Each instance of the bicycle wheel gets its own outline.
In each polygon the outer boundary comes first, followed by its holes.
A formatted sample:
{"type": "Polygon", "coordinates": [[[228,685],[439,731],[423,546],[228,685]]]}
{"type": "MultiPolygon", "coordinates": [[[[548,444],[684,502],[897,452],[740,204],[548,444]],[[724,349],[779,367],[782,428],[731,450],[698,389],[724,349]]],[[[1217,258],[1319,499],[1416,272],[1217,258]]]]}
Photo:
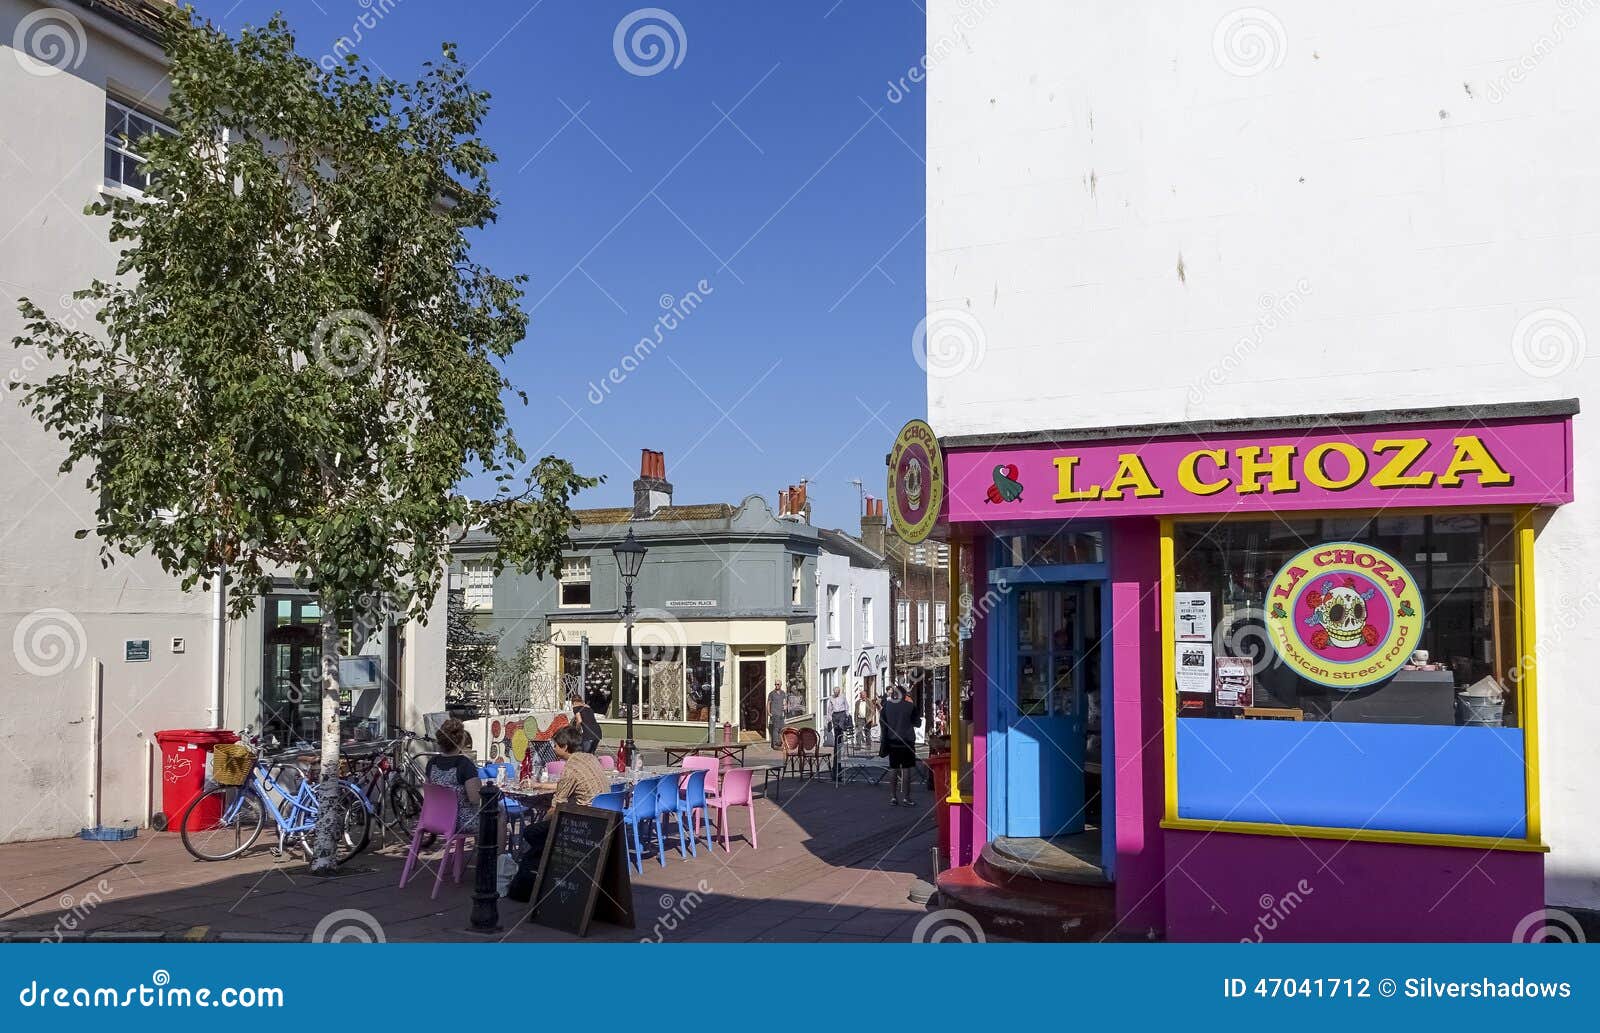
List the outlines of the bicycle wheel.
{"type": "MultiPolygon", "coordinates": [[[[347,783],[341,782],[337,805],[341,816],[342,832],[336,844],[335,865],[341,865],[367,847],[370,837],[370,814],[361,796],[347,783]]],[[[312,829],[298,835],[299,847],[307,861],[311,861],[315,855],[316,831],[312,829]]]]}
{"type": "Polygon", "coordinates": [[[417,822],[420,816],[422,805],[422,794],[419,788],[408,780],[401,777],[391,781],[386,791],[385,814],[387,820],[394,825],[408,838],[414,834],[417,822]]]}
{"type": "Polygon", "coordinates": [[[265,810],[258,796],[250,789],[239,787],[215,786],[196,797],[183,812],[178,821],[182,841],[186,849],[196,858],[205,861],[218,861],[236,857],[252,847],[262,832],[266,817],[265,810]]]}

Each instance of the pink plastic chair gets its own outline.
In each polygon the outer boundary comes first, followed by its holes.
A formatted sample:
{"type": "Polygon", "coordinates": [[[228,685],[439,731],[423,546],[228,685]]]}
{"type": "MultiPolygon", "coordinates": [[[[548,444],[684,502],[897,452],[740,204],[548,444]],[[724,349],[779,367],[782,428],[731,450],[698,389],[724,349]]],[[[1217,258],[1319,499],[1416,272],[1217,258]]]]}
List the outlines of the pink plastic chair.
{"type": "Polygon", "coordinates": [[[453,879],[458,885],[462,880],[467,834],[456,831],[457,809],[457,798],[454,790],[441,786],[426,783],[423,788],[423,802],[421,811],[399,882],[399,889],[406,885],[416,865],[424,835],[431,833],[444,838],[444,852],[440,860],[430,899],[436,899],[445,870],[450,864],[453,853],[454,867],[453,879]]]}
{"type": "Polygon", "coordinates": [[[614,755],[608,755],[602,754],[598,756],[601,769],[607,771],[616,771],[616,761],[614,755]]]}
{"type": "Polygon", "coordinates": [[[545,768],[546,780],[556,780],[560,778],[566,765],[566,761],[554,760],[546,764],[545,768]]]}
{"type": "Polygon", "coordinates": [[[723,838],[725,852],[731,852],[727,813],[729,808],[741,806],[746,807],[749,818],[749,839],[753,848],[758,848],[756,820],[754,816],[752,787],[753,769],[745,768],[732,768],[724,770],[717,800],[711,801],[708,796],[708,803],[718,811],[718,822],[723,838]]]}
{"type": "Polygon", "coordinates": [[[717,758],[713,757],[690,756],[683,759],[682,768],[685,773],[701,769],[706,770],[705,793],[708,802],[714,807],[720,794],[719,782],[721,771],[721,765],[717,758]]]}

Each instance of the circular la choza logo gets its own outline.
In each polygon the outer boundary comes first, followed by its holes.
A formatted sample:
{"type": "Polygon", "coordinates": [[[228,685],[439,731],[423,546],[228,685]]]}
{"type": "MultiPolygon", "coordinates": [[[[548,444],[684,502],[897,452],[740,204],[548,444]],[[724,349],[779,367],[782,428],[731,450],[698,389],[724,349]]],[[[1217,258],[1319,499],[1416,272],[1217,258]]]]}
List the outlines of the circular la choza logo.
{"type": "Polygon", "coordinates": [[[1275,653],[1303,678],[1335,688],[1356,689],[1390,678],[1420,645],[1424,618],[1421,594],[1409,571],[1388,553],[1356,542],[1330,542],[1307,549],[1290,559],[1275,575],[1268,590],[1267,626],[1275,653]]]}

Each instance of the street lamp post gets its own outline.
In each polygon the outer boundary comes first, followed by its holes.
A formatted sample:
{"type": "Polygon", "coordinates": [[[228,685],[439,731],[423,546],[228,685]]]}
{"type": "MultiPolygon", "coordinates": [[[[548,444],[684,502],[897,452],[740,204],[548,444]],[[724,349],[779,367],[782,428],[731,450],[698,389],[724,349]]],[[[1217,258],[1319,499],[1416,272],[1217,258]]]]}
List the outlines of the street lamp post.
{"type": "Polygon", "coordinates": [[[636,538],[631,526],[624,540],[612,548],[623,583],[625,596],[623,615],[625,627],[624,698],[626,730],[618,765],[631,764],[635,753],[633,718],[641,675],[633,651],[634,604],[633,599],[634,584],[647,550],[636,538]],[[632,666],[634,680],[631,690],[626,680],[627,669],[632,666]]]}

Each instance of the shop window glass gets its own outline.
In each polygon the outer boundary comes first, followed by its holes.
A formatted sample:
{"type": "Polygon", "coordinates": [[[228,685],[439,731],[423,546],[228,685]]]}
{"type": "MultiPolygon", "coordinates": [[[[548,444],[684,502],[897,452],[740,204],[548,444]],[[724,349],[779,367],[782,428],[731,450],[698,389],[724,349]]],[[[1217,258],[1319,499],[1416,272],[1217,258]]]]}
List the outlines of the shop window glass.
{"type": "Polygon", "coordinates": [[[1035,534],[1007,536],[1000,539],[999,566],[1038,566],[1100,563],[1104,561],[1104,537],[1101,531],[1063,531],[1052,534],[1035,534]]]}
{"type": "Polygon", "coordinates": [[[1517,663],[1513,519],[1508,515],[1453,515],[1271,520],[1176,526],[1174,546],[1176,591],[1209,596],[1211,679],[1179,679],[1179,717],[1228,717],[1342,722],[1517,727],[1514,667],[1517,663]],[[1338,555],[1343,543],[1372,547],[1370,552],[1338,555]],[[1395,561],[1386,571],[1383,556],[1395,561]]]}
{"type": "Polygon", "coordinates": [[[810,713],[809,688],[810,646],[801,644],[787,646],[787,667],[784,685],[786,699],[784,717],[788,721],[810,713]]]}
{"type": "Polygon", "coordinates": [[[1506,513],[1444,513],[1415,515],[1355,514],[1333,518],[1284,516],[1250,521],[1179,522],[1173,526],[1173,577],[1170,705],[1176,706],[1177,819],[1471,836],[1502,842],[1528,837],[1526,776],[1518,690],[1518,659],[1524,654],[1517,617],[1517,521],[1506,513]]]}

